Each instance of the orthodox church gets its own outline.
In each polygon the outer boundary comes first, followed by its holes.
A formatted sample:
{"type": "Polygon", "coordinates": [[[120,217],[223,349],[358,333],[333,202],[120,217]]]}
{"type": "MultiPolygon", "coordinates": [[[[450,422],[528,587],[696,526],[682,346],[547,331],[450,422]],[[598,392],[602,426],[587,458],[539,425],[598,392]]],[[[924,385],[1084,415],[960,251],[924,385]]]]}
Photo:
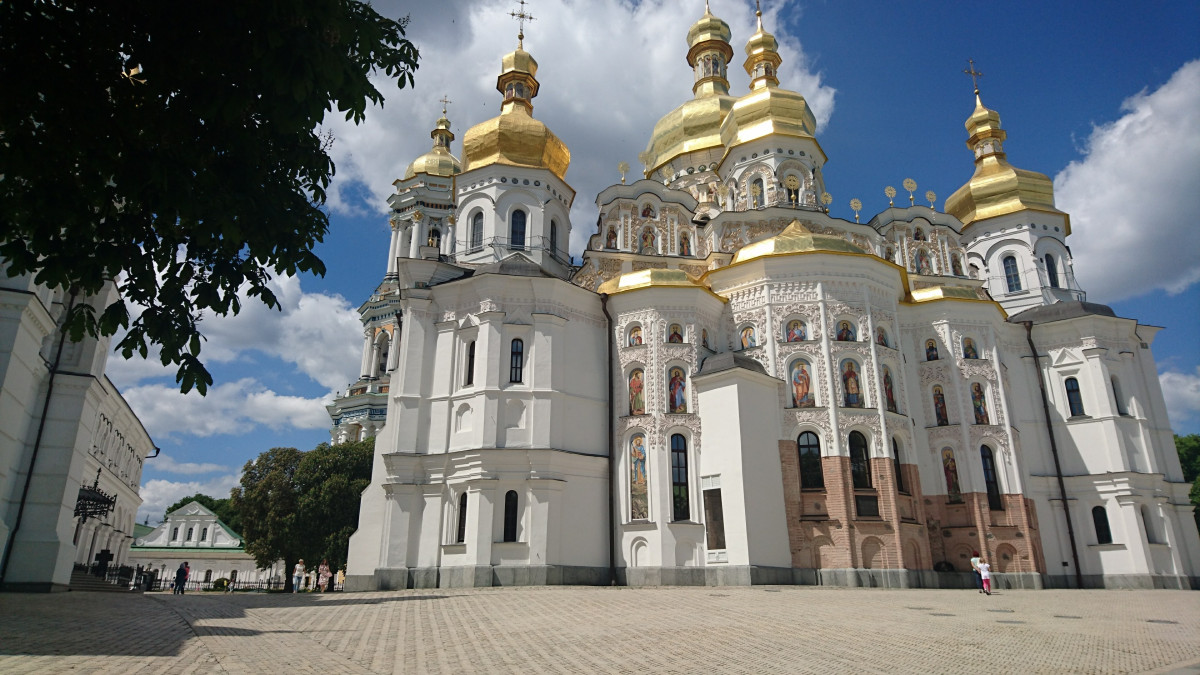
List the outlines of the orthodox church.
{"type": "Polygon", "coordinates": [[[976,550],[991,562],[999,587],[1189,588],[1200,581],[1200,545],[1150,348],[1157,330],[1086,300],[1072,272],[1070,215],[1055,208],[1050,178],[1009,164],[999,114],[976,99],[965,125],[975,173],[939,209],[893,206],[861,223],[830,217],[814,116],[802,95],[779,87],[777,41],[761,24],[745,45],[749,92],[731,94],[726,74],[735,56],[729,26],[707,10],[685,35],[694,96],[660,118],[643,153],[644,179],[609,186],[596,197],[598,221],[577,267],[567,252],[575,192],[565,180],[571,152],[533,113],[538,64],[522,43],[500,61],[501,113],[465,132],[459,161],[446,114],[434,124],[432,149],[411,163],[389,200],[391,235],[385,278],[360,310],[364,327],[361,379],[329,406],[334,443],[376,435],[374,467],[349,550],[347,590],[526,584],[807,584],[950,588],[970,583],[970,559],[976,550]]]}

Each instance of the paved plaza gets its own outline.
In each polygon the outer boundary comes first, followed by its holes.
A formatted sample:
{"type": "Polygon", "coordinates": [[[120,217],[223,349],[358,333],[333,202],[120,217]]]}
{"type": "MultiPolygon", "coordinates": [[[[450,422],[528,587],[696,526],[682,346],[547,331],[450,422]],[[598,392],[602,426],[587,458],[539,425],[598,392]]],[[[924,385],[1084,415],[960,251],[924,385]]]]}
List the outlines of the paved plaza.
{"type": "Polygon", "coordinates": [[[972,591],[847,589],[806,587],[626,588],[538,587],[341,594],[168,594],[68,593],[48,595],[0,594],[0,673],[337,673],[513,672],[530,673],[659,672],[692,673],[856,672],[987,673],[1083,672],[1092,673],[1159,672],[1200,673],[1200,593],[1175,591],[1006,591],[987,597],[972,591]]]}

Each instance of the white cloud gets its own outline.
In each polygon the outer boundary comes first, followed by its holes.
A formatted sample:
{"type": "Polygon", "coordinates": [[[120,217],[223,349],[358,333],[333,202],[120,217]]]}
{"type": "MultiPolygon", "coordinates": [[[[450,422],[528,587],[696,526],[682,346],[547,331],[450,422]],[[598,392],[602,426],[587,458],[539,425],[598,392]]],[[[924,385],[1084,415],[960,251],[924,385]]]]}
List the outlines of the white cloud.
{"type": "Polygon", "coordinates": [[[145,481],[139,491],[144,503],[138,509],[137,522],[144,522],[148,517],[152,525],[161,522],[165,509],[180,499],[199,493],[218,498],[227,498],[233,487],[237,486],[240,480],[240,474],[225,474],[206,481],[184,481],[180,482],[157,479],[145,481]]]}
{"type": "Polygon", "coordinates": [[[1071,213],[1073,234],[1071,241],[1078,279],[1091,297],[1104,303],[1134,297],[1160,287],[1175,295],[1200,280],[1200,257],[1191,216],[1200,210],[1200,117],[1200,59],[1184,64],[1168,81],[1154,92],[1142,91],[1123,102],[1121,119],[1094,128],[1085,148],[1085,157],[1068,165],[1054,179],[1058,207],[1071,213]]]}
{"type": "Polygon", "coordinates": [[[331,423],[324,407],[333,397],[311,398],[281,395],[269,389],[253,378],[244,378],[236,381],[217,384],[209,388],[207,395],[181,394],[177,386],[153,384],[132,387],[123,392],[126,399],[142,421],[150,435],[160,442],[181,433],[203,437],[219,434],[238,434],[248,432],[260,425],[275,429],[324,429],[331,423]]]}
{"type": "MultiPolygon", "coordinates": [[[[594,212],[591,197],[618,180],[617,163],[627,161],[637,172],[639,153],[644,150],[656,120],[691,97],[692,75],[686,61],[686,30],[703,14],[700,3],[684,5],[674,0],[597,0],[590,2],[540,2],[534,10],[537,19],[526,30],[525,48],[539,61],[540,92],[534,102],[534,114],[570,147],[573,161],[566,179],[576,190],[571,248],[577,255],[593,231],[594,212]]],[[[383,212],[393,181],[401,176],[410,161],[430,148],[429,132],[440,112],[438,100],[445,94],[454,102],[449,111],[457,155],[466,129],[498,114],[501,97],[494,87],[502,56],[515,48],[517,27],[509,15],[511,3],[490,1],[413,3],[409,36],[422,52],[414,89],[397,90],[394,83],[377,77],[374,84],[387,98],[385,107],[369,109],[365,123],[356,126],[331,113],[326,122],[337,138],[332,149],[338,172],[330,191],[329,208],[345,213],[383,212]]],[[[804,94],[822,127],[833,111],[834,90],[823,84],[796,38],[783,33],[779,15],[799,13],[795,2],[777,2],[764,12],[764,25],[778,39],[783,62],[779,74],[782,86],[804,94]]],[[[752,4],[735,0],[712,0],[712,12],[730,24],[735,55],[729,69],[733,95],[748,92],[748,77],[741,66],[745,42],[756,29],[752,4]]],[[[373,4],[385,16],[403,16],[411,8],[393,0],[373,4]]]]}
{"type": "Polygon", "coordinates": [[[158,471],[168,473],[184,475],[200,475],[228,471],[229,467],[217,464],[207,463],[179,462],[165,454],[161,454],[154,458],[153,468],[158,471]]]}
{"type": "Polygon", "coordinates": [[[1165,396],[1169,419],[1176,425],[1200,415],[1200,366],[1191,374],[1174,371],[1168,371],[1159,374],[1159,381],[1165,396]]]}

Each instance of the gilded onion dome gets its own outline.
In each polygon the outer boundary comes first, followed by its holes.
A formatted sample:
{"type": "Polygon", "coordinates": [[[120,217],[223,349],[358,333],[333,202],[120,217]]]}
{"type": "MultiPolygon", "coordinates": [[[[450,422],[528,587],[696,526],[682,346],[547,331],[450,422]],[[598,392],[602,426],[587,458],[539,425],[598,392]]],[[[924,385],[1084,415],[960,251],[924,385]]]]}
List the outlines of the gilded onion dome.
{"type": "Polygon", "coordinates": [[[964,126],[970,134],[966,144],[975,153],[975,171],[969,182],[958,189],[946,200],[945,211],[955,216],[966,226],[974,222],[1025,210],[1031,210],[1059,214],[1064,213],[1055,208],[1052,181],[1044,174],[1015,168],[1007,162],[1003,149],[1006,133],[1001,127],[999,113],[984,106],[976,89],[976,107],[964,126]]]}
{"type": "Polygon", "coordinates": [[[721,128],[721,140],[728,150],[741,144],[770,135],[815,138],[816,124],[815,117],[803,96],[795,92],[779,88],[777,69],[782,60],[778,52],[778,44],[774,36],[763,29],[761,14],[759,10],[757,31],[747,42],[744,68],[751,78],[751,92],[737,99],[721,128]]]}
{"type": "Polygon", "coordinates": [[[696,283],[684,271],[677,269],[647,269],[622,274],[603,283],[595,291],[602,294],[612,294],[645,288],[656,287],[706,288],[696,283]]]}
{"type": "Polygon", "coordinates": [[[450,131],[450,122],[445,114],[447,110],[443,109],[442,115],[437,121],[431,136],[434,140],[432,149],[414,160],[408,167],[404,174],[405,181],[418,173],[447,177],[455,175],[461,172],[461,162],[450,153],[450,145],[456,136],[450,131]]]}
{"type": "Polygon", "coordinates": [[[502,60],[502,71],[497,81],[497,90],[503,94],[501,115],[476,125],[467,131],[463,138],[464,168],[467,171],[494,164],[547,169],[563,180],[570,163],[570,152],[567,146],[541,122],[532,117],[532,98],[537,95],[539,84],[536,78],[538,63],[520,44],[516,50],[504,56],[502,60]]]}
{"type": "Polygon", "coordinates": [[[734,54],[730,43],[731,33],[727,23],[713,15],[706,4],[705,14],[689,29],[687,39],[688,44],[687,63],[693,68],[694,81],[693,88],[694,98],[682,104],[661,118],[656,124],[643,158],[646,164],[646,177],[650,177],[663,166],[682,155],[722,146],[719,127],[736,99],[728,94],[727,65],[734,54]]]}
{"type": "Polygon", "coordinates": [[[839,236],[814,233],[797,220],[793,220],[784,230],[777,235],[742,247],[736,254],[733,260],[734,264],[759,258],[810,252],[826,252],[864,254],[862,249],[839,236]]]}

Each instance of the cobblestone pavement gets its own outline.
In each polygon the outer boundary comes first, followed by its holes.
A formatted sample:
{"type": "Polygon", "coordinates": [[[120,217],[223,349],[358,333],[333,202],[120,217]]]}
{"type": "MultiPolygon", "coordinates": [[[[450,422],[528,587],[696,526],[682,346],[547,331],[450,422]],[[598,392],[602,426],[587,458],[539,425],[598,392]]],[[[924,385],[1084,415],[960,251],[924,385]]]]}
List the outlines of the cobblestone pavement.
{"type": "Polygon", "coordinates": [[[1148,672],[1200,673],[1200,593],[1173,591],[1006,591],[989,597],[962,590],[891,590],[800,587],[632,588],[537,587],[346,594],[160,594],[68,593],[48,595],[0,594],[0,673],[301,673],[484,672],[573,673],[613,672],[742,673],[919,672],[923,673],[1148,672]]]}

